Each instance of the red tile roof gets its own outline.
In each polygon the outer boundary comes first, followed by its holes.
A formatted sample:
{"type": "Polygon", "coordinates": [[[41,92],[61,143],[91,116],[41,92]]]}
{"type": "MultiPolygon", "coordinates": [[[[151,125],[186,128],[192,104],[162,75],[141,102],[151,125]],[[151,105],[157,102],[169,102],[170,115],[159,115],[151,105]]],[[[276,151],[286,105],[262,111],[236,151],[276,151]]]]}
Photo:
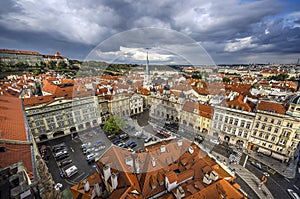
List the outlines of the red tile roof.
{"type": "Polygon", "coordinates": [[[149,95],[150,93],[150,91],[149,90],[144,88],[140,88],[139,90],[139,94],[140,93],[144,95],[149,95]]]}
{"type": "Polygon", "coordinates": [[[21,99],[7,96],[0,96],[0,135],[2,139],[16,140],[27,141],[27,137],[25,127],[25,123],[23,111],[22,106],[22,101],[21,99]]]}
{"type": "Polygon", "coordinates": [[[183,107],[183,110],[190,113],[194,113],[195,108],[197,111],[198,109],[198,114],[203,117],[205,117],[211,119],[213,114],[213,110],[212,106],[206,105],[201,104],[196,102],[187,101],[187,103],[186,101],[183,107]]]}
{"type": "Polygon", "coordinates": [[[24,106],[28,107],[29,106],[35,106],[41,104],[48,103],[54,101],[55,97],[54,95],[48,95],[44,96],[39,96],[27,98],[22,99],[24,100],[24,106]]]}
{"type": "Polygon", "coordinates": [[[0,155],[0,169],[8,166],[17,162],[23,162],[23,165],[26,167],[27,171],[33,172],[32,160],[31,147],[29,144],[6,144],[2,143],[1,142],[0,147],[4,147],[8,150],[5,152],[1,152],[0,155]]]}
{"type": "Polygon", "coordinates": [[[31,146],[25,141],[28,141],[27,133],[25,127],[25,123],[21,99],[5,96],[0,96],[0,139],[6,140],[8,141],[1,142],[0,146],[5,147],[8,151],[0,153],[0,168],[5,167],[17,162],[22,161],[25,166],[28,170],[28,171],[32,171],[32,167],[31,146]],[[16,144],[12,144],[10,141],[16,142],[16,144]],[[22,141],[19,144],[18,141],[22,141]]]}
{"type": "MultiPolygon", "coordinates": [[[[190,188],[196,198],[201,198],[199,196],[205,196],[209,198],[207,193],[214,192],[209,195],[218,196],[224,187],[227,195],[233,198],[240,198],[241,193],[238,191],[230,184],[235,177],[232,177],[203,152],[195,144],[183,139],[180,146],[177,139],[153,144],[146,147],[146,152],[139,152],[133,153],[115,146],[110,147],[103,155],[97,163],[103,175],[103,167],[109,165],[111,169],[111,173],[115,173],[118,177],[118,186],[109,196],[109,198],[136,198],[138,199],[151,197],[166,190],[165,183],[165,176],[171,183],[174,182],[180,183],[186,181],[188,181],[180,186],[195,184],[202,189],[200,190],[190,188]],[[219,176],[220,180],[208,186],[198,179],[202,179],[204,175],[201,171],[208,172],[212,171],[213,169],[219,176]],[[219,183],[224,178],[228,178],[229,184],[219,183]],[[140,168],[140,172],[135,173],[136,168],[140,168]],[[166,151],[162,151],[161,147],[165,147],[166,151]],[[155,161],[155,166],[153,166],[153,158],[155,161]],[[137,162],[139,166],[133,164],[135,162],[137,162]],[[217,186],[220,186],[217,191],[216,188],[217,186]]],[[[172,198],[172,195],[168,194],[161,195],[160,198],[172,198]]],[[[111,179],[108,179],[107,183],[111,183],[111,179]]]]}
{"type": "Polygon", "coordinates": [[[240,95],[231,101],[227,101],[227,106],[230,107],[231,107],[242,110],[252,112],[252,111],[254,107],[251,107],[247,100],[245,101],[247,102],[244,102],[244,98],[246,98],[242,95],[240,95]]]}
{"type": "Polygon", "coordinates": [[[257,108],[258,110],[272,112],[280,114],[285,114],[286,112],[285,106],[282,104],[276,102],[264,101],[260,101],[258,104],[257,108]]]}
{"type": "Polygon", "coordinates": [[[40,53],[38,52],[29,51],[21,50],[14,50],[4,49],[0,49],[0,52],[3,53],[12,53],[19,54],[34,55],[40,55],[40,53]]]}

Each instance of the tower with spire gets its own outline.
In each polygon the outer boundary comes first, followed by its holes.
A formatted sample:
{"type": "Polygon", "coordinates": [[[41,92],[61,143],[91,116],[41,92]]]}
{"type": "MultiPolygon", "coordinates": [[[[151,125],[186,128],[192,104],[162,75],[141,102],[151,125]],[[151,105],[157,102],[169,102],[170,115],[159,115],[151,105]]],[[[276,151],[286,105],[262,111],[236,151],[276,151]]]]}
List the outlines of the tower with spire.
{"type": "Polygon", "coordinates": [[[144,83],[143,87],[148,89],[149,85],[149,78],[150,74],[149,69],[149,64],[148,53],[148,49],[147,51],[147,56],[146,65],[144,77],[144,83]]]}

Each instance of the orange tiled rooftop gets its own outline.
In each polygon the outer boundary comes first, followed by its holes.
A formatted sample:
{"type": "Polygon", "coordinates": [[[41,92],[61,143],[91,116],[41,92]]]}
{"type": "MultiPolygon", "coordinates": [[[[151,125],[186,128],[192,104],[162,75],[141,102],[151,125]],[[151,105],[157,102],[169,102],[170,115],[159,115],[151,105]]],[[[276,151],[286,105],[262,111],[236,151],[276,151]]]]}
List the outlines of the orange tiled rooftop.
{"type": "MultiPolygon", "coordinates": [[[[178,140],[176,139],[152,144],[145,147],[145,152],[131,152],[120,148],[116,146],[111,146],[97,162],[100,171],[100,175],[94,174],[95,175],[101,176],[100,182],[103,182],[110,193],[109,198],[148,198],[154,196],[158,198],[175,198],[178,193],[178,189],[183,190],[186,198],[219,198],[225,195],[230,198],[246,198],[238,189],[239,185],[233,183],[234,177],[228,173],[197,146],[189,141],[185,140],[178,140]],[[210,183],[206,183],[203,179],[212,175],[216,178],[211,177],[210,183]]],[[[80,184],[72,187],[72,191],[74,195],[83,194],[82,189],[80,184]]],[[[92,190],[85,192],[85,194],[91,195],[92,190]]]]}

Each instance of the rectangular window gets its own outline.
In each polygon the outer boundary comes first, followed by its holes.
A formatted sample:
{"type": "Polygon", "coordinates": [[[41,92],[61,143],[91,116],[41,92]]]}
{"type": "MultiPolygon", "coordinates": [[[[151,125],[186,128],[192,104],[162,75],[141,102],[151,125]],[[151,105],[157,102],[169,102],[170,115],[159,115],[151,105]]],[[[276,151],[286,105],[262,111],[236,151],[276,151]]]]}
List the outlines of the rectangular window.
{"type": "Polygon", "coordinates": [[[275,137],[276,138],[274,135],[271,139],[271,141],[275,141],[275,137]]]}
{"type": "Polygon", "coordinates": [[[250,129],[250,125],[252,124],[248,123],[247,122],[246,128],[249,129],[250,129]]]}
{"type": "Polygon", "coordinates": [[[238,119],[235,119],[234,125],[237,125],[238,123],[238,119]]]}
{"type": "Polygon", "coordinates": [[[256,136],[257,132],[256,130],[254,131],[253,132],[253,136],[256,136]]]}
{"type": "Polygon", "coordinates": [[[228,116],[226,116],[224,122],[227,123],[228,121],[228,116]]]}
{"type": "Polygon", "coordinates": [[[266,134],[265,137],[266,141],[269,137],[269,134],[266,134]]]}
{"type": "Polygon", "coordinates": [[[243,127],[245,126],[245,122],[246,121],[242,120],[240,126],[243,127]]]}
{"type": "Polygon", "coordinates": [[[241,136],[242,134],[242,130],[240,129],[238,133],[238,136],[241,136]]]}
{"type": "Polygon", "coordinates": [[[277,123],[279,125],[281,125],[281,121],[279,119],[277,123]]]}

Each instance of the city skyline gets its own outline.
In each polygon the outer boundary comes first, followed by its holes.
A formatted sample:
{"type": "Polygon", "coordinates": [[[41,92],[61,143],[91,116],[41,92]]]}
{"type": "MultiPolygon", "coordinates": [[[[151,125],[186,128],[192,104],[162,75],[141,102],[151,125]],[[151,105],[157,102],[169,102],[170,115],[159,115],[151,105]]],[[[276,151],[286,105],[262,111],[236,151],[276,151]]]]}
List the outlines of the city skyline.
{"type": "MultiPolygon", "coordinates": [[[[172,31],[192,40],[206,51],[215,64],[250,63],[296,63],[299,56],[300,8],[296,1],[239,1],[231,0],[223,2],[214,1],[208,2],[191,1],[187,3],[167,1],[161,1],[154,3],[126,1],[117,3],[108,1],[96,2],[92,1],[84,2],[65,1],[55,2],[15,1],[1,2],[0,36],[1,48],[38,51],[44,54],[53,54],[58,51],[71,59],[84,60],[95,47],[115,36],[141,28],[156,28],[167,32],[172,31]],[[160,6],[159,10],[154,6],[160,6]]],[[[138,63],[144,63],[146,53],[140,48],[148,46],[132,46],[129,41],[110,46],[103,50],[109,55],[117,56],[121,63],[130,63],[133,59],[138,63]]],[[[158,31],[152,31],[145,37],[135,38],[137,43],[141,41],[151,43],[156,42],[162,45],[176,45],[177,54],[185,53],[192,57],[198,56],[186,41],[177,37],[176,41],[168,40],[158,31]]],[[[158,64],[182,64],[172,53],[162,52],[160,48],[149,51],[149,59],[158,64]]],[[[114,58],[107,56],[108,60],[115,60],[114,58]]]]}

